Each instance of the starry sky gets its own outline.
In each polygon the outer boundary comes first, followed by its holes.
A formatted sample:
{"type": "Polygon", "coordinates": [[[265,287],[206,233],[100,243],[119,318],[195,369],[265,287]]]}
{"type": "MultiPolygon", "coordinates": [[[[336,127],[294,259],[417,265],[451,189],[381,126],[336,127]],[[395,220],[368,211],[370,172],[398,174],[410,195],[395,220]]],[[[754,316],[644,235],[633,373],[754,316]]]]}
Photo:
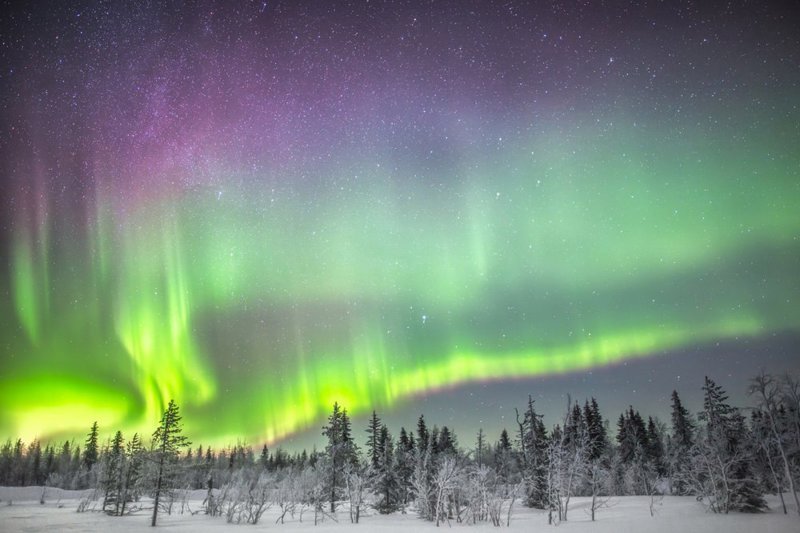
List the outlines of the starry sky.
{"type": "Polygon", "coordinates": [[[611,418],[630,403],[664,419],[673,387],[696,409],[704,373],[713,376],[743,406],[747,379],[760,370],[800,372],[800,38],[797,12],[772,2],[589,2],[377,1],[349,2],[211,1],[2,3],[0,58],[0,435],[48,439],[83,434],[94,419],[107,431],[151,429],[169,398],[182,406],[188,435],[199,442],[303,443],[315,439],[334,400],[344,405],[358,422],[375,407],[389,423],[411,426],[422,411],[432,423],[451,425],[468,445],[480,425],[493,440],[531,393],[554,424],[570,391],[575,399],[595,396],[611,418]]]}

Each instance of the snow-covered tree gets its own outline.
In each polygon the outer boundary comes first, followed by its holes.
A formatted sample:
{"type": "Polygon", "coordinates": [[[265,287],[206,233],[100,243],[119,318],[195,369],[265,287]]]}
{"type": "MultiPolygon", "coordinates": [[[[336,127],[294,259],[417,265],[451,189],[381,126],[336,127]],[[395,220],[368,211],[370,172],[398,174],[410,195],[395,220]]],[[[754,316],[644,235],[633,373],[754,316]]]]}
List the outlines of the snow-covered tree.
{"type": "Polygon", "coordinates": [[[518,441],[520,453],[520,470],[526,491],[526,502],[528,506],[539,508],[547,508],[549,499],[547,492],[547,484],[549,453],[549,443],[546,430],[541,416],[535,411],[534,400],[529,395],[527,407],[521,419],[518,411],[516,417],[518,428],[518,441]]]}
{"type": "Polygon", "coordinates": [[[152,441],[151,459],[155,467],[154,506],[151,525],[156,526],[161,499],[166,495],[170,495],[175,488],[178,460],[181,450],[191,444],[187,437],[182,434],[183,428],[181,423],[182,417],[175,401],[171,399],[162,416],[161,422],[153,434],[152,441]]]}
{"type": "Polygon", "coordinates": [[[458,488],[462,481],[461,476],[462,469],[457,457],[453,454],[446,454],[442,456],[440,464],[434,477],[433,486],[433,490],[435,495],[434,514],[434,520],[437,527],[444,521],[449,522],[451,516],[448,507],[448,500],[453,497],[453,492],[458,488]]]}
{"type": "Polygon", "coordinates": [[[401,427],[400,434],[395,452],[395,472],[397,476],[398,486],[398,503],[403,513],[413,494],[413,485],[412,480],[414,472],[415,460],[415,450],[413,434],[408,434],[405,429],[401,427]]]}
{"type": "Polygon", "coordinates": [[[417,512],[420,517],[427,520],[433,520],[435,516],[435,495],[433,479],[436,471],[434,464],[433,455],[430,449],[424,449],[417,447],[415,450],[414,467],[412,478],[412,484],[416,507],[417,512]]]}
{"type": "Polygon", "coordinates": [[[119,515],[122,502],[122,485],[124,480],[125,460],[124,440],[121,432],[117,431],[112,441],[108,452],[104,454],[103,461],[103,474],[100,481],[100,487],[103,492],[103,499],[102,510],[111,515],[119,515]]]}
{"type": "Polygon", "coordinates": [[[98,460],[99,455],[98,440],[98,423],[95,421],[91,427],[86,439],[82,459],[83,466],[87,471],[91,470],[93,466],[98,460]]]}
{"type": "Polygon", "coordinates": [[[332,412],[328,419],[328,423],[323,429],[323,434],[327,439],[326,452],[328,477],[327,486],[330,504],[330,512],[334,513],[338,495],[344,487],[344,468],[347,463],[353,463],[357,461],[357,449],[352,437],[350,420],[346,410],[340,407],[338,403],[334,403],[332,412]]]}
{"type": "Polygon", "coordinates": [[[377,468],[380,455],[380,452],[378,448],[382,424],[374,409],[366,430],[368,437],[366,445],[367,454],[370,464],[373,468],[377,468]]]}
{"type": "Polygon", "coordinates": [[[476,439],[475,458],[478,468],[482,467],[484,463],[484,457],[487,447],[484,433],[482,428],[479,429],[476,439]]]}
{"type": "Polygon", "coordinates": [[[689,465],[689,453],[695,442],[695,425],[688,410],[683,406],[677,391],[673,390],[671,398],[671,422],[672,430],[669,436],[666,454],[667,469],[672,485],[672,490],[675,494],[682,495],[688,493],[688,488],[683,480],[689,465]]]}
{"type": "Polygon", "coordinates": [[[369,482],[373,475],[372,467],[368,465],[351,462],[345,464],[344,471],[344,475],[345,485],[349,502],[349,516],[352,523],[359,523],[362,509],[366,503],[367,487],[369,482]]]}
{"type": "MultiPolygon", "coordinates": [[[[783,502],[782,487],[771,458],[771,449],[776,450],[783,470],[782,477],[785,481],[789,493],[793,495],[798,513],[800,513],[800,500],[798,496],[790,455],[791,448],[794,444],[791,439],[789,431],[784,430],[783,425],[788,429],[792,425],[783,423],[785,416],[781,417],[782,396],[786,396],[787,403],[791,404],[791,393],[782,392],[779,382],[773,377],[763,372],[752,379],[748,393],[756,399],[764,424],[760,425],[761,431],[756,432],[756,441],[764,452],[779,492],[783,502]]],[[[783,508],[786,513],[785,502],[783,508]]],[[[791,387],[786,387],[787,391],[791,387]]]]}
{"type": "Polygon", "coordinates": [[[749,435],[744,418],[738,411],[727,403],[728,398],[724,390],[712,380],[705,376],[703,389],[704,393],[704,405],[700,417],[706,424],[705,432],[692,449],[691,455],[692,465],[687,479],[696,493],[702,496],[711,510],[720,513],[726,513],[732,510],[748,512],[760,512],[766,509],[766,503],[763,498],[761,489],[756,482],[751,468],[752,464],[753,452],[748,446],[749,435]]]}
{"type": "Polygon", "coordinates": [[[372,469],[370,483],[377,499],[374,505],[377,511],[383,514],[392,513],[399,508],[401,501],[401,483],[395,459],[395,449],[393,440],[386,426],[382,425],[379,432],[379,437],[376,445],[379,453],[376,464],[372,469]]]}

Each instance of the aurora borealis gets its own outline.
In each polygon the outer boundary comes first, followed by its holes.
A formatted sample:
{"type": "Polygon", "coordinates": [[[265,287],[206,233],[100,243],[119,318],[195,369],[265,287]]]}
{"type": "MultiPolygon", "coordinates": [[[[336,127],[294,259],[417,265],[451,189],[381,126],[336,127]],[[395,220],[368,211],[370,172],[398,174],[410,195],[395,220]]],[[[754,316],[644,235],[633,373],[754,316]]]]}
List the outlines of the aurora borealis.
{"type": "MultiPolygon", "coordinates": [[[[30,439],[84,434],[91,422],[128,431],[150,428],[170,398],[181,404],[190,437],[202,442],[275,441],[320,425],[334,400],[359,416],[375,408],[391,416],[463,391],[498,402],[496,384],[503,384],[504,402],[524,402],[535,378],[582,375],[631,361],[640,366],[709,345],[746,346],[747,361],[731,354],[719,374],[730,375],[764,366],[771,371],[797,371],[800,364],[800,52],[796,15],[769,3],[712,5],[681,2],[572,6],[554,2],[199,2],[71,3],[3,8],[1,53],[0,217],[0,434],[30,439]],[[770,366],[770,352],[788,353],[792,368],[770,366]]],[[[596,385],[601,402],[617,394],[596,385]]]]}

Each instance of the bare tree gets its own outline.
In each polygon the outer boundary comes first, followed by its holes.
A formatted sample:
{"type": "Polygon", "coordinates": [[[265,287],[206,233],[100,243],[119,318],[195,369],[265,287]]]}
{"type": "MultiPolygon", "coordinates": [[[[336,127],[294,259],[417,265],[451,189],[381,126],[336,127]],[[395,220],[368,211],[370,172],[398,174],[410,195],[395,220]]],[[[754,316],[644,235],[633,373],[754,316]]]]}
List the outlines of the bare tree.
{"type": "Polygon", "coordinates": [[[690,453],[690,468],[685,472],[683,481],[689,486],[692,492],[698,495],[698,499],[704,502],[713,513],[728,513],[731,507],[732,472],[738,464],[747,458],[740,451],[730,454],[724,454],[715,446],[707,440],[703,440],[694,445],[690,453]]]}
{"type": "Polygon", "coordinates": [[[461,469],[456,458],[452,455],[446,454],[442,459],[438,470],[434,479],[434,488],[436,496],[435,513],[435,521],[437,528],[443,520],[449,522],[449,516],[445,505],[448,497],[451,496],[452,491],[457,488],[460,482],[460,475],[461,469]]]}
{"type": "Polygon", "coordinates": [[[280,473],[280,478],[277,482],[273,490],[273,500],[279,507],[280,513],[275,522],[283,524],[287,514],[293,516],[299,500],[297,492],[297,476],[293,469],[286,469],[280,473]]]}
{"type": "MultiPolygon", "coordinates": [[[[498,482],[496,472],[485,466],[475,466],[466,473],[465,496],[467,504],[466,513],[467,516],[466,521],[474,524],[488,519],[492,505],[499,501],[502,508],[502,494],[498,489],[498,482]]],[[[499,521],[500,510],[498,508],[496,520],[499,521]]],[[[496,518],[493,516],[493,523],[496,518]]]]}
{"type": "Polygon", "coordinates": [[[599,509],[608,507],[610,502],[610,498],[604,489],[609,481],[610,473],[608,469],[602,465],[601,461],[591,461],[588,467],[586,479],[591,493],[591,502],[588,511],[593,522],[596,518],[596,514],[599,509]]]}
{"type": "Polygon", "coordinates": [[[415,495],[415,499],[417,512],[421,518],[428,520],[435,520],[435,493],[432,481],[433,462],[431,455],[430,450],[420,450],[418,447],[416,460],[412,478],[412,484],[415,495]]]}
{"type": "Polygon", "coordinates": [[[580,481],[584,477],[587,466],[587,457],[589,452],[590,440],[585,425],[581,425],[577,430],[568,446],[563,450],[564,461],[561,462],[564,469],[562,477],[564,484],[563,511],[563,520],[567,522],[567,517],[569,505],[575,487],[580,481]]]}
{"type": "Polygon", "coordinates": [[[565,449],[563,432],[557,425],[548,444],[547,453],[546,498],[548,513],[548,524],[557,525],[561,520],[563,514],[562,501],[562,476],[563,470],[562,466],[565,449]]]}
{"type": "Polygon", "coordinates": [[[349,502],[349,514],[351,523],[359,523],[361,513],[361,509],[364,504],[365,494],[368,481],[372,474],[371,467],[364,467],[350,463],[345,465],[344,472],[345,481],[349,502]]]}
{"type": "MultiPolygon", "coordinates": [[[[778,428],[777,417],[781,394],[781,389],[776,379],[763,372],[756,377],[752,379],[748,394],[758,397],[759,407],[766,417],[772,434],[772,444],[776,446],[781,458],[789,491],[793,495],[798,513],[800,514],[800,500],[797,493],[783,435],[778,428]]],[[[792,380],[786,379],[786,397],[791,400],[793,395],[797,393],[797,387],[792,387],[792,380]]]]}
{"type": "Polygon", "coordinates": [[[306,507],[312,508],[314,512],[314,525],[319,525],[317,524],[327,517],[337,521],[334,515],[330,514],[325,511],[325,505],[328,501],[328,487],[324,484],[328,477],[326,472],[316,467],[308,467],[303,470],[299,479],[298,488],[301,506],[300,513],[300,521],[302,521],[302,516],[306,507]]]}

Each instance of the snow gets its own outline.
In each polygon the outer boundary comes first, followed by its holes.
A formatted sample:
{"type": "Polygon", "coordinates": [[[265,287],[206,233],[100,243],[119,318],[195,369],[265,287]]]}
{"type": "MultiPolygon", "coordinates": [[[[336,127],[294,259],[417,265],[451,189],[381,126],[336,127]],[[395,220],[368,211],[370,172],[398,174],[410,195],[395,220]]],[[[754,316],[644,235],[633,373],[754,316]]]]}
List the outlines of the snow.
{"type": "MultiPolygon", "coordinates": [[[[685,533],[696,532],[755,533],[800,532],[800,518],[792,507],[788,515],[782,514],[777,497],[768,497],[770,512],[760,515],[732,514],[718,516],[706,511],[693,497],[676,497],[666,496],[656,507],[655,516],[650,516],[649,497],[614,497],[608,507],[598,511],[597,521],[592,524],[586,511],[589,503],[587,498],[572,498],[567,522],[562,522],[556,529],[561,532],[617,533],[654,532],[685,533]]],[[[150,514],[146,509],[125,517],[111,517],[99,512],[76,513],[78,501],[86,492],[48,488],[45,494],[45,504],[39,504],[42,487],[0,487],[0,532],[44,532],[111,531],[119,533],[149,530],[150,514]]],[[[313,523],[313,513],[307,511],[302,522],[288,517],[285,524],[276,526],[277,507],[270,508],[257,526],[227,524],[222,517],[210,518],[202,514],[185,514],[159,515],[158,528],[170,532],[202,533],[228,531],[246,532],[255,531],[312,531],[320,533],[349,532],[414,532],[436,530],[435,524],[419,520],[415,514],[380,515],[372,511],[363,516],[359,524],[351,524],[344,506],[337,513],[338,523],[329,519],[315,527],[313,523]]],[[[506,530],[519,532],[548,529],[546,512],[516,506],[510,528],[495,528],[488,523],[473,525],[452,523],[452,529],[468,533],[506,530]]],[[[190,496],[189,507],[196,512],[202,507],[203,491],[196,491],[190,496]]]]}

